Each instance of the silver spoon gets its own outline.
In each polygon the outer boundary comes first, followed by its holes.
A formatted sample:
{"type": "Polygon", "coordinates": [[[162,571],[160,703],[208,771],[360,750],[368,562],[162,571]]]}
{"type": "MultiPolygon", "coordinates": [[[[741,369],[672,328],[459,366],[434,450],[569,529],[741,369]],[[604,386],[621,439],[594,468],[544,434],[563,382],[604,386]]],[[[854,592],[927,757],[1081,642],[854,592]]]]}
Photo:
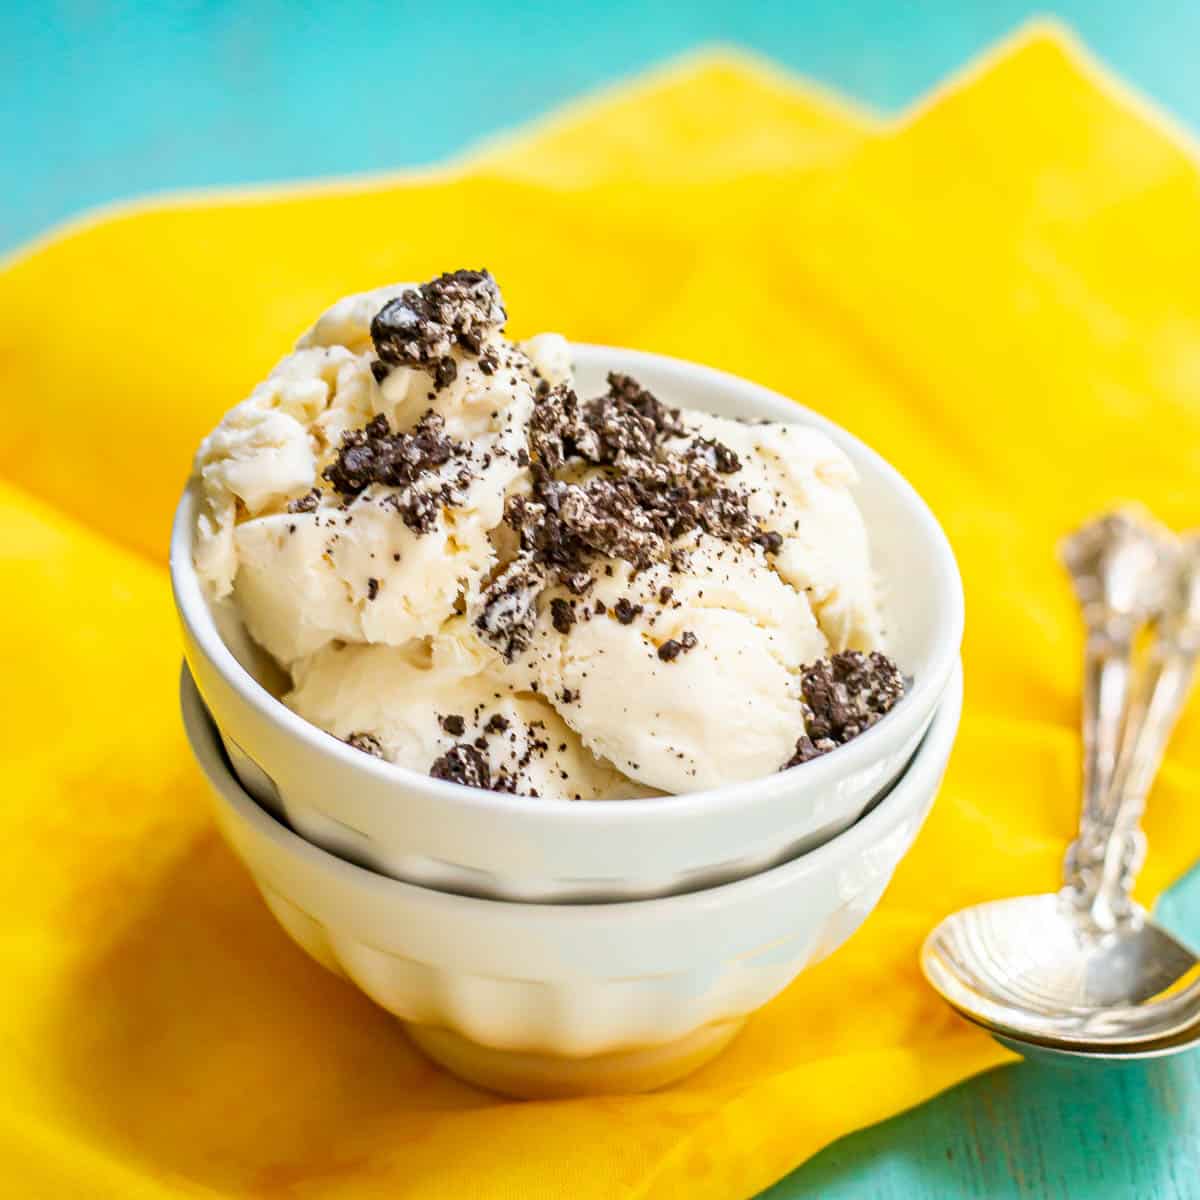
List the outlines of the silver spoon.
{"type": "Polygon", "coordinates": [[[1128,915],[1130,889],[1145,857],[1145,835],[1139,830],[1146,799],[1162,762],[1171,733],[1185,705],[1193,680],[1200,651],[1200,530],[1179,538],[1166,569],[1167,584],[1154,636],[1126,717],[1119,757],[1110,788],[1117,802],[1113,834],[1109,841],[1091,905],[1091,918],[1102,927],[1112,927],[1128,915]]]}
{"type": "Polygon", "coordinates": [[[1129,1056],[1176,1052],[1200,1040],[1200,957],[1150,920],[1129,894],[1143,851],[1138,825],[1145,798],[1192,677],[1200,628],[1200,554],[1193,538],[1177,553],[1175,544],[1135,514],[1125,512],[1085,527],[1063,547],[1088,624],[1084,698],[1084,799],[1080,831],[1067,856],[1061,892],[979,904],[948,917],[926,938],[921,965],[931,984],[961,1013],[1012,1043],[1027,1043],[1039,1052],[1129,1056]],[[1133,638],[1154,611],[1161,613],[1143,684],[1125,722],[1133,638]]]}
{"type": "Polygon", "coordinates": [[[1200,1025],[1191,1025],[1168,1037],[1151,1041],[1142,1041],[1123,1044],[1072,1044],[1036,1039],[1026,1036],[1019,1038],[1005,1034],[976,1020],[966,1013],[958,1010],[963,1017],[991,1034],[998,1042],[1026,1058],[1049,1061],[1102,1061],[1108,1063],[1132,1062],[1169,1056],[1194,1048],[1200,1040],[1200,1025]]]}

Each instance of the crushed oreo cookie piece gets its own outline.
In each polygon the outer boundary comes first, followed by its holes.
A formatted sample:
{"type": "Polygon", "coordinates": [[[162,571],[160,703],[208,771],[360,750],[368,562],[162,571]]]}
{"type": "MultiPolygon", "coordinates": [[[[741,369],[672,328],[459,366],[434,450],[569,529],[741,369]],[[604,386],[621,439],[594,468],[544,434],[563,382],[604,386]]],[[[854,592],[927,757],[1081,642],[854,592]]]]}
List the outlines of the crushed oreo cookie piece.
{"type": "Polygon", "coordinates": [[[372,484],[403,488],[410,486],[422,476],[465,454],[464,447],[443,434],[444,422],[438,414],[431,411],[425,414],[410,432],[391,432],[386,415],[378,414],[362,429],[348,431],[344,434],[334,460],[324,471],[324,477],[342,497],[352,498],[372,484]]]}
{"type": "Polygon", "coordinates": [[[760,531],[749,512],[746,494],[723,483],[714,462],[729,468],[737,456],[713,442],[704,454],[679,453],[669,448],[666,440],[681,431],[677,410],[668,409],[628,377],[612,375],[607,394],[582,405],[572,390],[560,384],[538,402],[530,420],[529,443],[534,472],[533,495],[512,506],[505,517],[521,534],[522,548],[563,575],[578,572],[597,556],[623,559],[640,569],[667,557],[672,540],[698,529],[726,540],[747,542],[760,531]],[[557,478],[555,472],[575,462],[609,469],[580,482],[557,478]]]}
{"type": "Polygon", "coordinates": [[[578,571],[565,577],[562,581],[568,590],[575,595],[583,595],[590,587],[594,581],[591,575],[586,571],[578,571]]]}
{"type": "Polygon", "coordinates": [[[689,631],[684,631],[678,640],[669,638],[658,648],[657,655],[664,662],[672,662],[682,654],[692,649],[699,643],[695,634],[689,631]]]}
{"type": "Polygon", "coordinates": [[[679,409],[669,409],[629,376],[610,373],[607,393],[583,403],[565,383],[541,392],[530,422],[529,437],[531,454],[550,473],[572,459],[599,466],[619,465],[628,459],[655,457],[656,449],[666,437],[683,434],[679,409]]]}
{"type": "Polygon", "coordinates": [[[673,662],[682,652],[682,647],[680,642],[674,639],[669,639],[658,647],[657,654],[658,658],[664,662],[673,662]]]}
{"type": "Polygon", "coordinates": [[[456,714],[438,716],[439,723],[446,733],[453,737],[461,737],[465,730],[465,721],[462,715],[456,714]]]}
{"type": "Polygon", "coordinates": [[[643,606],[632,604],[627,598],[621,597],[614,606],[613,612],[619,622],[623,625],[630,625],[643,610],[643,606]]]}
{"type": "Polygon", "coordinates": [[[458,370],[456,361],[449,355],[438,360],[433,369],[433,374],[435,390],[439,391],[450,385],[457,378],[458,370]]]}
{"type": "Polygon", "coordinates": [[[766,555],[776,555],[783,546],[783,537],[777,531],[764,531],[753,537],[753,542],[761,547],[766,555]]]}
{"type": "Polygon", "coordinates": [[[556,631],[562,634],[567,634],[575,623],[576,619],[574,607],[570,602],[560,597],[556,597],[551,600],[550,606],[552,623],[556,631]]]}
{"type": "Polygon", "coordinates": [[[354,749],[372,756],[382,758],[383,754],[382,746],[377,736],[368,732],[353,732],[344,739],[345,743],[354,749]]]}
{"type": "Polygon", "coordinates": [[[797,740],[793,756],[784,764],[783,769],[802,764],[822,755],[836,748],[838,744],[829,739],[823,739],[819,742],[814,742],[807,734],[802,736],[797,740]]]}
{"type": "Polygon", "coordinates": [[[495,734],[504,732],[508,730],[510,725],[509,720],[499,713],[494,713],[488,720],[484,727],[484,732],[488,734],[495,734]]]}
{"type": "Polygon", "coordinates": [[[380,586],[380,581],[376,578],[372,577],[367,579],[367,599],[372,602],[377,598],[380,586]]]}
{"type": "Polygon", "coordinates": [[[730,474],[738,472],[741,468],[741,462],[736,452],[716,440],[697,436],[688,447],[687,454],[692,458],[702,460],[719,474],[730,474]]]}
{"type": "MultiPolygon", "coordinates": [[[[503,519],[519,536],[519,556],[484,593],[484,613],[475,623],[510,659],[528,644],[528,605],[512,605],[513,579],[523,576],[560,584],[576,595],[584,594],[601,568],[611,577],[614,560],[623,560],[639,571],[663,561],[676,570],[686,570],[687,553],[678,540],[699,533],[744,547],[766,536],[749,510],[749,492],[727,481],[742,468],[737,454],[714,439],[695,437],[681,448],[679,441],[686,433],[680,410],[668,407],[630,376],[613,373],[604,394],[583,403],[568,385],[538,387],[527,434],[532,491],[509,498],[503,519]],[[501,615],[514,609],[515,636],[501,615]]],[[[632,621],[632,606],[615,609],[619,620],[632,621]]],[[[566,619],[560,613],[554,623],[559,630],[566,619]]],[[[606,609],[598,602],[593,611],[601,615],[606,609]]],[[[664,588],[664,605],[673,592],[664,588]]]]}
{"type": "Polygon", "coordinates": [[[894,707],[905,692],[904,680],[895,663],[881,652],[844,651],[827,659],[819,660],[804,670],[801,677],[801,688],[805,707],[806,733],[798,739],[795,752],[784,768],[805,762],[848,742],[876,723],[894,707]]]}
{"type": "Polygon", "coordinates": [[[422,536],[432,530],[442,509],[455,503],[458,497],[453,487],[447,484],[432,491],[409,490],[390,494],[380,500],[381,506],[394,509],[409,529],[422,536]]]}
{"type": "Polygon", "coordinates": [[[435,760],[428,773],[434,778],[451,781],[465,786],[483,789],[492,789],[491,772],[487,761],[479,749],[472,745],[459,743],[435,760]]]}
{"type": "Polygon", "coordinates": [[[435,389],[440,390],[457,378],[457,365],[451,353],[456,347],[469,355],[480,356],[487,333],[502,328],[507,317],[496,285],[488,271],[459,270],[436,278],[389,301],[372,320],[370,332],[379,360],[390,367],[400,365],[426,369],[433,377],[435,389]]]}
{"type": "Polygon", "coordinates": [[[446,486],[434,492],[423,492],[411,491],[402,495],[394,494],[386,499],[385,503],[394,507],[406,525],[417,534],[426,534],[432,530],[443,507],[453,504],[458,498],[450,486],[446,486]]]}
{"type": "Polygon", "coordinates": [[[430,410],[409,432],[391,433],[386,416],[379,414],[363,428],[345,432],[334,460],[324,471],[324,477],[348,503],[372,484],[397,489],[379,498],[379,505],[395,510],[409,528],[420,535],[430,532],[444,508],[460,503],[471,480],[468,448],[441,433],[444,426],[442,418],[430,410]],[[449,478],[429,478],[453,460],[459,464],[449,478]]]}
{"type": "Polygon", "coordinates": [[[659,436],[680,435],[684,433],[680,409],[666,407],[651,393],[630,376],[618,373],[610,373],[607,378],[609,390],[608,398],[611,402],[630,407],[653,424],[655,431],[659,436]]]}
{"type": "Polygon", "coordinates": [[[287,507],[287,513],[305,513],[314,511],[318,508],[321,496],[320,489],[314,487],[306,494],[288,502],[287,507]]]}
{"type": "Polygon", "coordinates": [[[483,608],[475,622],[476,629],[510,661],[527,646],[536,623],[536,600],[546,583],[546,576],[541,569],[519,557],[495,579],[485,592],[483,608]]]}

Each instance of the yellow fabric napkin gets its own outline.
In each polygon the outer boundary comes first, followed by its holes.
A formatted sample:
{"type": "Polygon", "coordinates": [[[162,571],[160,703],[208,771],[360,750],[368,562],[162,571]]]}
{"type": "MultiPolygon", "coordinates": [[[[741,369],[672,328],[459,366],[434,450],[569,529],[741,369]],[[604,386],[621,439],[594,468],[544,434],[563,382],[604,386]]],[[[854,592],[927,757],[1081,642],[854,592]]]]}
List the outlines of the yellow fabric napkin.
{"type": "MultiPolygon", "coordinates": [[[[589,103],[446,169],[361,183],[171,200],[128,208],[76,226],[17,255],[0,274],[0,584],[5,871],[0,876],[0,1150],[11,1195],[144,1198],[220,1195],[282,1200],[474,1197],[748,1197],[839,1135],[894,1113],[1007,1056],[955,1018],[921,984],[914,959],[921,936],[946,910],[990,896],[1052,888],[1076,814],[1079,626],[1054,550],[1062,531],[1115,497],[1141,497],[1173,524],[1194,523],[1200,456],[1200,173],[1193,150],[1101,76],[1058,31],[1037,27],[898,122],[878,123],[740,56],[704,56],[589,103]],[[348,290],[483,263],[499,276],[522,333],[544,328],[701,359],[777,387],[842,422],[889,455],[933,503],[959,552],[968,594],[967,707],[960,741],[936,812],[878,911],[854,941],[767,1006],[721,1059],[673,1089],[645,1096],[517,1105],[474,1091],[422,1062],[389,1016],[305,958],[279,931],[211,826],[175,713],[179,649],[163,566],[167,524],[195,442],[267,369],[319,309],[348,290]]],[[[1200,712],[1186,719],[1151,805],[1144,900],[1187,867],[1200,838],[1200,712]]]]}

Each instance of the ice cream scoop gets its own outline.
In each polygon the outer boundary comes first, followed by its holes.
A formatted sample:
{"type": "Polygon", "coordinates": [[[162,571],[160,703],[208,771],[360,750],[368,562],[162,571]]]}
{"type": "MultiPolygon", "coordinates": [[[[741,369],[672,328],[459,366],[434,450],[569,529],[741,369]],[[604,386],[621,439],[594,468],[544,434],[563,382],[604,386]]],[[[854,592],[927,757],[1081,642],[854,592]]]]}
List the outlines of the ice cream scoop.
{"type": "Polygon", "coordinates": [[[673,792],[695,791],[772,773],[789,758],[805,719],[798,674],[801,667],[825,654],[826,644],[805,598],[773,572],[758,548],[732,547],[704,534],[673,563],[661,562],[639,571],[620,559],[603,561],[584,597],[575,597],[563,586],[543,594],[529,646],[514,659],[508,675],[520,686],[538,686],[590,749],[646,785],[673,792]]]}
{"type": "Polygon", "coordinates": [[[577,799],[612,799],[651,794],[587,751],[544,696],[512,689],[486,671],[473,671],[472,665],[426,649],[423,643],[411,642],[405,647],[374,645],[329,646],[294,667],[294,688],[284,699],[297,713],[357,748],[434,777],[534,797],[554,795],[577,799]]]}

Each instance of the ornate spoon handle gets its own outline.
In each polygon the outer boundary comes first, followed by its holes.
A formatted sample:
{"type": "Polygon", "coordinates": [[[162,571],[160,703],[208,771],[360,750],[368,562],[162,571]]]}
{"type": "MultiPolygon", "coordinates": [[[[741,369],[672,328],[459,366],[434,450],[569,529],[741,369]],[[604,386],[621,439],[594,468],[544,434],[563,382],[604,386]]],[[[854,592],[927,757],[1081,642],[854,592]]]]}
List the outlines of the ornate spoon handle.
{"type": "Polygon", "coordinates": [[[1191,535],[1182,541],[1173,587],[1169,592],[1127,719],[1111,787],[1116,805],[1113,827],[1091,909],[1094,923],[1106,929],[1135,912],[1129,895],[1145,855],[1145,838],[1139,827],[1149,791],[1161,765],[1170,738],[1192,687],[1200,645],[1200,535],[1191,535]]]}
{"type": "Polygon", "coordinates": [[[1071,573],[1087,627],[1082,718],[1084,755],[1082,808],[1079,833],[1066,854],[1064,888],[1084,909],[1091,909],[1117,821],[1117,805],[1112,787],[1128,700],[1133,640],[1139,628],[1160,605],[1163,586],[1164,539],[1155,526],[1136,512],[1122,511],[1092,522],[1067,539],[1062,548],[1064,561],[1071,573]]]}

